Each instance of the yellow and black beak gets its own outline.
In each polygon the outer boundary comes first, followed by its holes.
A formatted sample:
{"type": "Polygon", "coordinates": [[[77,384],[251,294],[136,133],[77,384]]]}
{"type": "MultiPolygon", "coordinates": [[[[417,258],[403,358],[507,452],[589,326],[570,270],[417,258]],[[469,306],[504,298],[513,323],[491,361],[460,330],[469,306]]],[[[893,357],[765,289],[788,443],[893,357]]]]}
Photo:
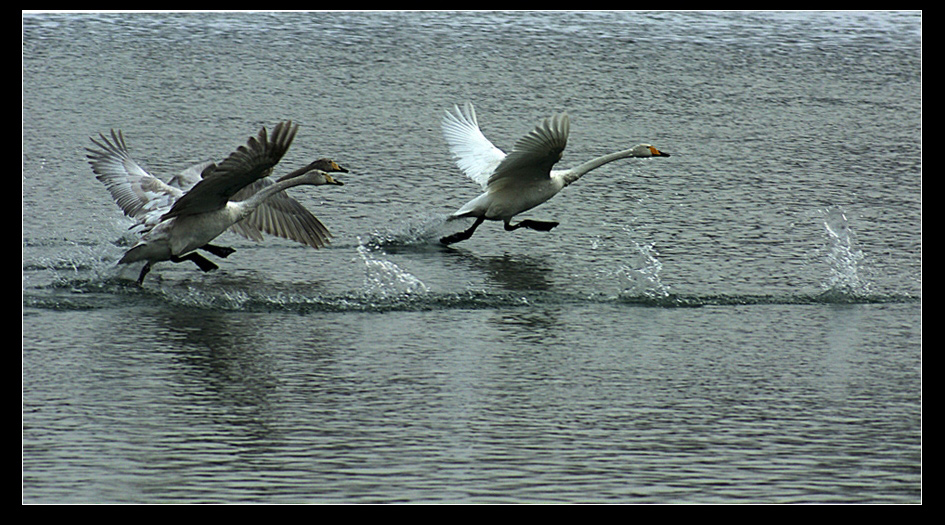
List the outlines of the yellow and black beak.
{"type": "Polygon", "coordinates": [[[659,156],[668,157],[671,155],[670,154],[662,152],[656,148],[651,146],[650,145],[649,149],[653,157],[654,156],[659,156]]]}
{"type": "Polygon", "coordinates": [[[342,167],[335,162],[334,161],[330,161],[330,165],[329,169],[324,171],[341,172],[346,173],[350,172],[346,169],[342,167]]]}

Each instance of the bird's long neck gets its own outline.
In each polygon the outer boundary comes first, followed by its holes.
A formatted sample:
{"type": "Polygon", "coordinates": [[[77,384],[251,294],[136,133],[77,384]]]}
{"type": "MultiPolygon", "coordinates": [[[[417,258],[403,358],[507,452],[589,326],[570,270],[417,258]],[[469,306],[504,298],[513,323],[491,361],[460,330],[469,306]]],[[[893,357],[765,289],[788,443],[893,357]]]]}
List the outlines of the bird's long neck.
{"type": "Polygon", "coordinates": [[[298,175],[297,177],[287,178],[264,187],[247,199],[240,201],[230,201],[227,206],[235,206],[240,220],[251,214],[255,209],[269,198],[278,193],[292,187],[299,185],[305,184],[309,181],[304,177],[298,175]]]}
{"type": "Polygon", "coordinates": [[[311,170],[315,165],[317,161],[308,165],[295,170],[285,175],[278,178],[276,182],[279,182],[291,179],[303,174],[311,170]]]}
{"type": "Polygon", "coordinates": [[[565,185],[571,184],[589,172],[603,165],[617,160],[634,156],[632,149],[627,149],[598,157],[582,164],[562,172],[561,176],[565,185]]]}

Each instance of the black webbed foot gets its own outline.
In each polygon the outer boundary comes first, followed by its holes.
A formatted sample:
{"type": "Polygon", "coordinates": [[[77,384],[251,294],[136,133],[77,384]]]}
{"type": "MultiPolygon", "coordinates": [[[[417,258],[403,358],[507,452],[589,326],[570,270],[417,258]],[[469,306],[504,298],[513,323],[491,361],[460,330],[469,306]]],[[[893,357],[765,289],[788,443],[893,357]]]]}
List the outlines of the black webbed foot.
{"type": "Polygon", "coordinates": [[[202,245],[201,249],[218,257],[225,258],[236,251],[235,249],[228,247],[214,245],[210,244],[207,244],[203,246],[202,245]]]}

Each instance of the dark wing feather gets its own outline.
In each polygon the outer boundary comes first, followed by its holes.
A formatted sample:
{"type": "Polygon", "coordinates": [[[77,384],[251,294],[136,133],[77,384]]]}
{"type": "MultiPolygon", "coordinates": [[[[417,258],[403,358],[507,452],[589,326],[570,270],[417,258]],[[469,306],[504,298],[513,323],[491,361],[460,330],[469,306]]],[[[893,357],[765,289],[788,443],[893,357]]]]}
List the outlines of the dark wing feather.
{"type": "MultiPolygon", "coordinates": [[[[283,191],[272,196],[260,205],[246,218],[230,227],[232,231],[256,241],[262,241],[261,231],[274,235],[306,244],[314,248],[319,248],[330,242],[331,235],[323,223],[294,198],[283,191]]],[[[247,199],[265,187],[276,183],[270,178],[262,178],[240,190],[231,200],[237,201],[247,199]]]]}
{"type": "Polygon", "coordinates": [[[281,122],[274,128],[271,138],[267,137],[267,132],[264,127],[255,138],[250,138],[245,146],[241,146],[209,172],[205,172],[201,181],[174,203],[172,209],[162,216],[162,220],[177,216],[203,213],[223,208],[226,204],[239,190],[268,175],[273,167],[279,162],[290,146],[299,127],[289,122],[281,122]]]}

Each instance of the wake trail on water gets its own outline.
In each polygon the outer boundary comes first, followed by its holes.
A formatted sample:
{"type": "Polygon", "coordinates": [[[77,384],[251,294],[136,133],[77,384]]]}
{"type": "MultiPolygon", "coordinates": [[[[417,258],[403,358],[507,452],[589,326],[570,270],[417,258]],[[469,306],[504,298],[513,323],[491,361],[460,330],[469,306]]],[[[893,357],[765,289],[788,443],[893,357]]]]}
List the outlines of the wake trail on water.
{"type": "MultiPolygon", "coordinates": [[[[868,258],[856,244],[856,235],[842,207],[832,206],[816,212],[825,241],[820,255],[828,270],[818,288],[812,292],[690,294],[677,292],[664,282],[663,265],[654,244],[637,242],[638,235],[632,228],[622,227],[591,237],[589,249],[576,255],[587,264],[575,287],[553,285],[548,287],[512,289],[497,287],[455,289],[454,282],[433,286],[391,259],[391,254],[405,251],[433,262],[443,253],[482,265],[482,257],[442,246],[438,241],[444,230],[445,215],[430,215],[392,225],[356,239],[356,244],[339,249],[354,251],[352,262],[364,274],[360,285],[339,293],[312,286],[281,288],[270,283],[254,283],[255,277],[221,284],[199,275],[181,283],[176,282],[139,287],[115,268],[115,248],[74,245],[55,247],[51,255],[23,264],[23,306],[61,310],[123,307],[136,302],[154,305],[228,311],[288,311],[302,313],[314,311],[398,311],[411,310],[511,308],[539,305],[606,304],[665,308],[744,305],[792,305],[905,303],[920,302],[920,297],[907,294],[874,293],[861,268],[868,258]]],[[[513,257],[512,263],[520,266],[521,261],[513,257]]],[[[546,269],[538,264],[535,271],[546,269]]]]}

